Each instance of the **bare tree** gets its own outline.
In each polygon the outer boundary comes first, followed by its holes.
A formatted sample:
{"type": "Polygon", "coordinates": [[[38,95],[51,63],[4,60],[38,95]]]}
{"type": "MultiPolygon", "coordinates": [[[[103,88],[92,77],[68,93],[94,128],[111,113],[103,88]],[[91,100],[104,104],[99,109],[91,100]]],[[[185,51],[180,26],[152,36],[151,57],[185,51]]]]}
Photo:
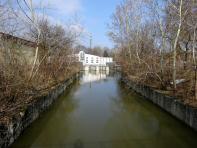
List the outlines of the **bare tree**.
{"type": "Polygon", "coordinates": [[[184,96],[193,94],[195,88],[195,95],[197,99],[197,86],[196,81],[197,77],[195,69],[195,78],[194,75],[192,65],[196,65],[196,1],[190,0],[166,0],[168,1],[148,0],[137,1],[130,0],[126,0],[117,6],[115,13],[113,14],[112,21],[109,28],[110,28],[109,36],[115,43],[119,49],[118,55],[118,59],[122,66],[123,71],[127,74],[130,79],[142,82],[145,84],[164,89],[176,91],[176,95],[184,96]],[[183,84],[186,84],[187,88],[183,90],[183,84]],[[194,81],[195,83],[195,87],[193,87],[194,81]]]}
{"type": "Polygon", "coordinates": [[[182,25],[183,13],[182,15],[183,0],[179,0],[179,3],[178,8],[174,3],[170,1],[169,4],[173,9],[178,12],[178,16],[179,18],[177,31],[174,42],[173,49],[173,85],[175,91],[177,87],[176,85],[177,81],[176,83],[176,66],[177,50],[177,45],[179,38],[181,30],[182,25]]]}

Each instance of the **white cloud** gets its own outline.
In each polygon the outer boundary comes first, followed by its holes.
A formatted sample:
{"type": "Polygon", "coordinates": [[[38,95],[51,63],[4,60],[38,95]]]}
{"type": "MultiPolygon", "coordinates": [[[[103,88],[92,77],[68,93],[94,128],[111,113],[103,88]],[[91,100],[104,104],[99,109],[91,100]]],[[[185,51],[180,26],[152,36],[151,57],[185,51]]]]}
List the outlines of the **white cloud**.
{"type": "Polygon", "coordinates": [[[36,0],[35,3],[36,5],[40,5],[40,4],[45,7],[49,8],[49,11],[51,8],[51,10],[56,12],[57,13],[65,15],[69,15],[73,14],[82,10],[82,7],[81,0],[36,0]]]}
{"type": "MultiPolygon", "coordinates": [[[[81,37],[82,36],[87,33],[86,29],[83,26],[80,21],[80,17],[75,14],[78,14],[81,10],[82,12],[82,0],[33,0],[33,4],[35,8],[37,8],[39,9],[35,9],[36,11],[36,16],[39,18],[47,18],[51,24],[56,25],[60,25],[65,28],[64,29],[70,33],[74,36],[77,36],[80,41],[81,37]],[[39,8],[44,8],[43,11],[40,9],[39,8]]],[[[27,9],[27,13],[30,17],[30,13],[27,9]]],[[[20,15],[25,17],[21,17],[23,18],[27,18],[23,15],[20,15]]],[[[24,8],[26,7],[24,6],[23,6],[24,8]]],[[[26,1],[29,2],[28,0],[26,1]]]]}
{"type": "MultiPolygon", "coordinates": [[[[77,32],[80,33],[84,32],[84,28],[82,26],[79,22],[75,22],[80,20],[76,14],[82,10],[82,0],[34,0],[34,6],[38,8],[41,7],[43,7],[45,11],[44,14],[45,18],[46,18],[53,24],[55,24],[63,26],[65,28],[73,30],[73,32],[77,32]],[[75,19],[77,20],[74,20],[75,19]]],[[[38,11],[37,13],[39,17],[42,17],[43,13],[42,11],[38,11]]]]}
{"type": "Polygon", "coordinates": [[[80,24],[72,24],[69,28],[75,32],[79,33],[83,33],[85,31],[84,27],[80,24]]]}

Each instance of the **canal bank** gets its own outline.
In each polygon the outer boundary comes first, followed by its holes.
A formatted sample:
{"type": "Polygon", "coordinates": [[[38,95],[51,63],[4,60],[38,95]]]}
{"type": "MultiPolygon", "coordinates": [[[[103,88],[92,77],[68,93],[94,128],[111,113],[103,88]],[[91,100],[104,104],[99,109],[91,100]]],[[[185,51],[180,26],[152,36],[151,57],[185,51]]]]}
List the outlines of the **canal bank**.
{"type": "Polygon", "coordinates": [[[21,112],[19,117],[12,120],[12,122],[5,125],[0,123],[0,148],[5,148],[11,145],[20,135],[27,127],[39,117],[41,113],[47,110],[53,103],[69,86],[75,82],[75,80],[79,79],[80,75],[80,72],[76,73],[68,79],[63,82],[56,87],[51,90],[45,95],[36,98],[34,102],[26,107],[23,112],[21,112]]]}
{"type": "Polygon", "coordinates": [[[170,96],[168,96],[157,91],[148,86],[144,85],[138,84],[127,79],[122,77],[121,80],[130,88],[147,99],[148,100],[155,104],[167,112],[171,115],[178,119],[196,131],[197,131],[197,108],[183,103],[181,100],[170,96]]]}
{"type": "Polygon", "coordinates": [[[77,148],[146,148],[164,148],[168,147],[191,148],[196,147],[197,143],[197,133],[187,126],[162,110],[149,101],[127,88],[125,84],[120,83],[119,78],[112,73],[100,72],[102,73],[92,72],[91,73],[85,72],[78,82],[65,92],[47,111],[42,114],[42,118],[40,118],[31,124],[17,140],[12,146],[14,148],[56,147],[77,148]]]}

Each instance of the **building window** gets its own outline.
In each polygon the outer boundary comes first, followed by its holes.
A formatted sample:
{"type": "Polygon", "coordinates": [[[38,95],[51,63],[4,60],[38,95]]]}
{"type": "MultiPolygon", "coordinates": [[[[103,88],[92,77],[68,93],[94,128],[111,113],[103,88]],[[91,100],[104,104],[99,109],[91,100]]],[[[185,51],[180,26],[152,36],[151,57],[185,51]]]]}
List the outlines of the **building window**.
{"type": "Polygon", "coordinates": [[[92,56],[91,61],[92,64],[94,61],[92,56]]]}
{"type": "Polygon", "coordinates": [[[86,57],[86,63],[88,63],[88,57],[86,57]]]}
{"type": "Polygon", "coordinates": [[[98,63],[98,56],[96,59],[96,63],[98,63]]]}

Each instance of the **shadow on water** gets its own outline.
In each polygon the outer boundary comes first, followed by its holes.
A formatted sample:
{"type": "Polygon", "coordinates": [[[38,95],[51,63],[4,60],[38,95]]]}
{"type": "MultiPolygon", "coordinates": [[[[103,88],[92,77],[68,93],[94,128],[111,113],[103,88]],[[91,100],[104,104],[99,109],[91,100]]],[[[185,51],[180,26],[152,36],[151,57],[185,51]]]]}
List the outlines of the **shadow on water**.
{"type": "MultiPolygon", "coordinates": [[[[76,101],[72,99],[72,93],[78,89],[79,85],[80,84],[76,81],[72,86],[72,88],[68,88],[60,97],[60,98],[56,100],[52,107],[49,108],[46,112],[42,113],[40,117],[28,128],[24,131],[17,141],[10,147],[15,148],[26,148],[31,147],[38,137],[41,137],[43,132],[47,129],[51,129],[49,130],[56,129],[56,120],[57,122],[62,119],[60,115],[64,112],[64,116],[67,117],[69,113],[73,112],[77,107],[77,103],[76,101]],[[65,96],[67,96],[66,103],[64,101],[65,96]],[[59,108],[60,104],[62,108],[60,110],[59,108]],[[50,125],[47,124],[50,123],[50,125]]],[[[33,146],[34,147],[48,147],[48,145],[44,146],[44,145],[40,146],[33,146]]],[[[61,127],[61,123],[57,125],[60,127],[61,127]]],[[[45,138],[47,142],[47,137],[45,137],[45,138]]],[[[55,131],[52,131],[52,135],[54,132],[55,131]]]]}
{"type": "Polygon", "coordinates": [[[118,76],[115,74],[109,73],[85,72],[79,83],[75,84],[72,88],[60,97],[55,104],[34,123],[30,126],[16,142],[12,147],[57,147],[80,148],[159,148],[174,147],[184,148],[192,148],[197,146],[197,133],[192,130],[184,124],[179,121],[145,99],[144,99],[126,87],[118,81],[118,76]]]}

